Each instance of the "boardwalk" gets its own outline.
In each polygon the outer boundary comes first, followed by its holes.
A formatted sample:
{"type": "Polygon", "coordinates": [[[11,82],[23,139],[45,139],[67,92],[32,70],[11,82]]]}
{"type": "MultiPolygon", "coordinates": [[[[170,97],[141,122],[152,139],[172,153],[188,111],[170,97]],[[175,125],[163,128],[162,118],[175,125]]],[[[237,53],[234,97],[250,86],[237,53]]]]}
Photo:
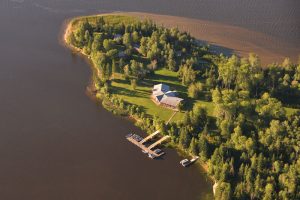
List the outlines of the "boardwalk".
{"type": "Polygon", "coordinates": [[[170,138],[170,136],[164,136],[164,137],[152,144],[147,148],[151,150],[152,149],[166,140],[170,138]]]}
{"type": "Polygon", "coordinates": [[[160,131],[158,130],[156,131],[150,135],[145,138],[141,141],[139,142],[142,144],[146,142],[154,137],[160,133],[160,131]]]}

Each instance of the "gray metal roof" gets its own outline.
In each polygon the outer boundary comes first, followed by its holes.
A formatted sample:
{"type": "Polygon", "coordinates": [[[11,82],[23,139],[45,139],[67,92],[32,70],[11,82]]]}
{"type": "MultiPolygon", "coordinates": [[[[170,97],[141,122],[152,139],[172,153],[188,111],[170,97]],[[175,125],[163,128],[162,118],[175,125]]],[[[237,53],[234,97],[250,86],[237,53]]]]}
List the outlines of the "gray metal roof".
{"type": "Polygon", "coordinates": [[[161,84],[154,85],[153,90],[154,91],[161,91],[165,93],[169,91],[170,89],[170,87],[168,85],[164,84],[161,83],[161,84]]]}
{"type": "Polygon", "coordinates": [[[167,96],[172,97],[176,97],[177,96],[177,92],[175,91],[169,91],[164,94],[167,96]]]}
{"type": "Polygon", "coordinates": [[[165,95],[164,96],[160,102],[161,103],[169,105],[175,107],[179,106],[178,105],[183,99],[176,97],[169,97],[165,95]]]}
{"type": "Polygon", "coordinates": [[[156,97],[159,102],[160,102],[165,95],[163,94],[159,95],[156,96],[156,97]]]}
{"type": "Polygon", "coordinates": [[[177,92],[175,91],[170,91],[170,87],[168,85],[164,84],[158,84],[153,86],[152,95],[156,97],[156,102],[157,100],[160,104],[161,103],[174,107],[177,107],[178,105],[183,99],[176,97],[177,96],[177,92]]]}

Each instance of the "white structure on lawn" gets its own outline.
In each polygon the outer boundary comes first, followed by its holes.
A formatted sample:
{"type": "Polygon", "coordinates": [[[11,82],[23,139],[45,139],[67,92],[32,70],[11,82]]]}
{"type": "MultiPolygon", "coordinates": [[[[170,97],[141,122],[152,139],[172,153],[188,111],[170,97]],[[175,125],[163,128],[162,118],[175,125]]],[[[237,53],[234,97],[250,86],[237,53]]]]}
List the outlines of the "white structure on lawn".
{"type": "Polygon", "coordinates": [[[177,92],[175,91],[170,91],[170,87],[168,85],[164,84],[157,84],[156,86],[155,84],[152,90],[152,98],[156,104],[160,105],[173,109],[177,109],[178,107],[178,106],[183,99],[181,98],[175,97],[177,96],[177,92]]]}

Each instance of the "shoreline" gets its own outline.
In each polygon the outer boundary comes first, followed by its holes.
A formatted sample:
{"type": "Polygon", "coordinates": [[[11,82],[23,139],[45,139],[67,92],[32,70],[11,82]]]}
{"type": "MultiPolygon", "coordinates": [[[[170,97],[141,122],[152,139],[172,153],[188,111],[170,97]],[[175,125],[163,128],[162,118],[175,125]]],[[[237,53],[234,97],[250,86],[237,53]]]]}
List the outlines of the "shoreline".
{"type": "MultiPolygon", "coordinates": [[[[221,23],[205,20],[167,15],[139,12],[118,12],[114,12],[76,17],[67,19],[64,21],[60,35],[63,34],[63,41],[60,42],[65,44],[65,30],[69,28],[70,22],[74,20],[86,17],[95,16],[120,15],[136,17],[141,20],[149,19],[153,21],[158,25],[168,28],[177,27],[180,31],[184,31],[190,33],[194,37],[202,44],[210,45],[211,49],[218,54],[222,53],[226,55],[230,55],[235,54],[239,56],[248,57],[249,53],[254,53],[258,55],[263,65],[266,65],[274,63],[281,63],[286,57],[290,58],[292,62],[297,62],[300,55],[300,47],[296,48],[296,47],[279,40],[280,39],[262,33],[235,26],[223,24],[221,23]]],[[[74,50],[78,51],[80,50],[76,49],[74,50]]],[[[86,55],[82,52],[81,54],[86,55]]]]}
{"type": "MultiPolygon", "coordinates": [[[[69,33],[71,28],[71,24],[73,20],[79,19],[84,17],[85,16],[81,17],[78,17],[71,19],[66,20],[63,27],[65,30],[63,33],[61,42],[65,47],[70,48],[73,52],[87,60],[90,67],[92,71],[92,76],[93,74],[93,73],[97,73],[96,71],[98,70],[93,64],[91,61],[90,56],[88,55],[78,48],[74,46],[69,44],[67,41],[67,37],[69,33]]],[[[97,90],[94,85],[94,81],[91,78],[86,88],[86,92],[89,97],[90,97],[92,101],[95,101],[95,103],[101,103],[101,106],[105,109],[111,112],[113,112],[110,110],[102,103],[106,98],[102,96],[101,98],[97,97],[97,90]]],[[[132,121],[133,121],[133,123],[137,122],[139,119],[131,115],[127,115],[129,116],[120,116],[132,121]]]]}
{"type": "MultiPolygon", "coordinates": [[[[63,40],[61,42],[68,48],[77,54],[84,57],[91,64],[92,74],[97,73],[98,69],[92,63],[89,55],[85,54],[82,50],[68,43],[68,36],[72,29],[72,23],[76,20],[91,16],[82,16],[66,20],[63,25],[64,32],[63,33],[63,37],[59,37],[63,40]]],[[[90,97],[97,103],[99,102],[102,103],[102,107],[111,112],[118,115],[118,111],[114,112],[114,106],[109,103],[109,99],[103,96],[103,94],[100,98],[97,94],[97,88],[94,88],[94,82],[91,78],[89,85],[88,83],[87,91],[90,97]]],[[[173,26],[172,23],[168,24],[161,23],[162,21],[158,22],[158,24],[156,20],[153,20],[153,16],[154,17],[161,16],[159,15],[146,14],[141,17],[140,13],[123,13],[117,12],[119,13],[109,13],[97,15],[91,15],[93,16],[116,15],[124,15],[136,17],[142,20],[147,18],[151,15],[152,16],[150,19],[159,25],[165,26],[165,27],[169,28],[173,26]]],[[[206,175],[212,183],[213,189],[216,184],[214,178],[208,175],[207,163],[200,161],[195,163],[201,171],[206,173],[206,175]]],[[[178,146],[171,143],[168,147],[175,149],[179,155],[189,155],[189,153],[182,149],[178,146]]],[[[135,126],[139,126],[136,124],[139,120],[138,117],[133,116],[128,113],[128,114],[120,116],[133,122],[135,126]]],[[[244,55],[242,51],[233,50],[232,52],[237,54],[241,56],[244,55]]],[[[189,33],[199,40],[199,35],[193,33],[193,31],[189,31],[189,33]]],[[[163,16],[169,19],[178,18],[171,16],[163,16]]],[[[181,31],[185,31],[184,29],[177,26],[181,31]]],[[[221,49],[218,49],[222,52],[224,47],[221,46],[221,49]]],[[[211,42],[205,41],[206,43],[211,44],[211,42]]],[[[216,48],[220,48],[220,46],[216,46],[216,48]]],[[[186,17],[182,19],[187,20],[186,17]]],[[[121,109],[120,112],[124,112],[121,109]]],[[[180,20],[179,23],[180,25],[180,20]]]]}
{"type": "MultiPolygon", "coordinates": [[[[134,126],[138,127],[140,127],[135,124],[141,120],[137,117],[128,113],[127,115],[121,115],[117,113],[113,112],[114,106],[115,105],[107,105],[105,101],[109,101],[109,99],[102,95],[100,98],[97,94],[97,88],[95,88],[94,82],[91,77],[91,79],[86,88],[86,92],[89,97],[93,102],[94,100],[97,105],[97,103],[101,104],[102,107],[113,114],[121,117],[132,122],[134,126]]],[[[87,60],[90,65],[92,72],[92,76],[94,74],[93,73],[97,73],[96,70],[98,70],[93,64],[91,61],[90,56],[85,53],[80,49],[68,43],[67,39],[72,27],[72,22],[79,19],[84,18],[89,16],[79,16],[81,17],[77,17],[65,20],[62,31],[63,35],[62,35],[61,39],[62,44],[66,47],[69,48],[78,55],[83,57],[83,58],[87,60]]],[[[194,163],[199,168],[200,172],[204,172],[206,177],[211,181],[211,184],[212,188],[215,183],[216,183],[214,178],[208,175],[208,168],[207,163],[201,162],[203,161],[198,160],[198,161],[194,163]]],[[[191,155],[183,149],[176,145],[172,143],[168,143],[167,147],[174,149],[177,153],[178,155],[191,157],[191,155]]],[[[92,15],[91,16],[97,16],[112,15],[116,14],[122,15],[119,13],[108,13],[110,14],[106,14],[92,15]]],[[[122,112],[126,110],[120,110],[119,108],[116,109],[122,112]]]]}
{"type": "Polygon", "coordinates": [[[271,64],[275,62],[280,63],[282,62],[284,58],[289,57],[291,61],[296,62],[300,53],[300,48],[292,46],[274,37],[258,32],[239,27],[211,21],[198,19],[174,16],[139,12],[115,12],[107,14],[117,14],[137,17],[140,19],[152,19],[156,24],[164,26],[168,28],[177,27],[181,31],[185,31],[191,34],[191,35],[205,44],[209,44],[212,48],[212,49],[218,53],[224,53],[228,55],[235,54],[239,56],[248,57],[249,53],[254,53],[259,56],[263,65],[271,64]]]}

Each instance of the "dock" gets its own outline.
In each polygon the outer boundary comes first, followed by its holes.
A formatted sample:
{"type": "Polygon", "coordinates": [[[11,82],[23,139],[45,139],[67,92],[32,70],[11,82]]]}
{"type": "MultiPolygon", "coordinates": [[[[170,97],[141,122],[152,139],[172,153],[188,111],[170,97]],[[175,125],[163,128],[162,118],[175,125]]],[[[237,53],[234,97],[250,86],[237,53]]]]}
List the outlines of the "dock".
{"type": "Polygon", "coordinates": [[[171,137],[169,136],[164,136],[164,137],[152,144],[147,148],[150,149],[150,150],[157,146],[158,145],[159,145],[171,137]]]}
{"type": "Polygon", "coordinates": [[[152,149],[165,141],[171,137],[169,136],[165,136],[160,139],[152,144],[148,147],[144,145],[144,143],[152,138],[158,134],[159,134],[159,131],[156,131],[147,137],[143,139],[143,138],[135,134],[130,134],[126,136],[126,139],[132,143],[140,148],[143,152],[148,153],[149,156],[151,156],[151,155],[157,158],[163,155],[165,153],[163,152],[159,154],[154,151],[156,150],[152,150],[152,149]]]}
{"type": "Polygon", "coordinates": [[[141,141],[139,142],[142,144],[143,144],[149,140],[153,138],[161,132],[158,130],[156,131],[145,138],[141,141]]]}
{"type": "Polygon", "coordinates": [[[148,148],[144,145],[139,142],[132,137],[127,137],[127,141],[128,139],[129,141],[137,146],[143,150],[157,157],[160,157],[161,155],[156,153],[150,149],[148,148]]]}

